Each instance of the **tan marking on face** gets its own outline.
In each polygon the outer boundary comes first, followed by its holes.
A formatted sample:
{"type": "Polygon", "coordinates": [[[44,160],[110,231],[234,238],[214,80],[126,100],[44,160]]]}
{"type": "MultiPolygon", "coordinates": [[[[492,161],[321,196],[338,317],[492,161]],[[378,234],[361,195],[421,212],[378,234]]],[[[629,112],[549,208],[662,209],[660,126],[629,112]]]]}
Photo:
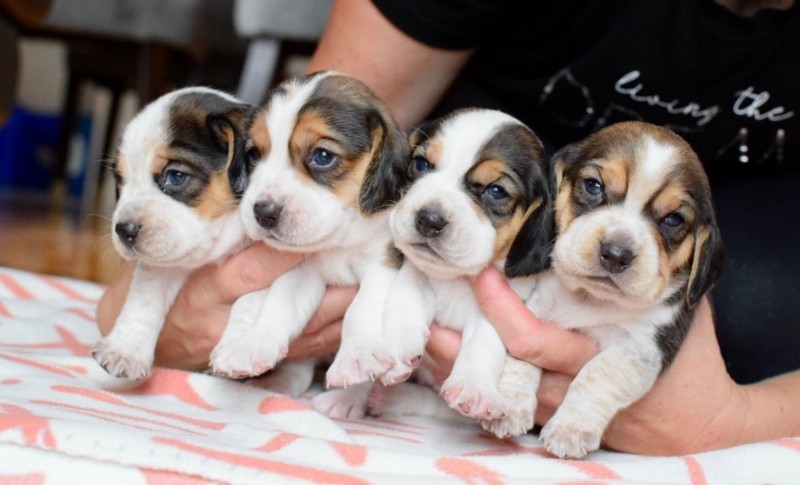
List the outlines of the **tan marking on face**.
{"type": "Polygon", "coordinates": [[[654,211],[659,217],[663,217],[677,210],[682,206],[684,201],[688,198],[688,195],[682,187],[674,183],[666,186],[655,198],[652,206],[654,211]]]}
{"type": "Polygon", "coordinates": [[[263,158],[271,150],[271,141],[268,129],[266,123],[266,119],[263,113],[259,113],[255,118],[253,123],[249,131],[252,142],[263,158]]]}
{"type": "MultiPolygon", "coordinates": [[[[302,181],[309,184],[317,185],[313,178],[303,166],[305,162],[304,158],[310,155],[313,150],[318,144],[329,132],[329,127],[320,116],[313,112],[307,112],[300,117],[296,124],[291,136],[289,143],[289,152],[293,164],[299,174],[302,181]]],[[[331,152],[339,153],[331,148],[331,152]]]]}
{"type": "Polygon", "coordinates": [[[198,199],[196,210],[199,215],[204,219],[213,220],[233,210],[236,205],[236,200],[234,195],[231,191],[229,182],[226,173],[222,172],[214,173],[212,178],[202,194],[198,199]]]}
{"type": "Polygon", "coordinates": [[[574,218],[574,215],[571,202],[571,198],[573,189],[573,185],[572,181],[566,180],[563,184],[557,194],[555,202],[556,226],[556,230],[558,234],[563,234],[567,229],[574,218]]]}
{"type": "Polygon", "coordinates": [[[538,197],[524,212],[518,209],[502,225],[497,228],[494,247],[494,261],[504,259],[507,255],[515,239],[528,217],[542,205],[543,200],[538,197]]]}
{"type": "Polygon", "coordinates": [[[624,197],[627,190],[628,178],[628,167],[623,158],[614,157],[603,161],[601,165],[600,175],[607,194],[612,197],[619,198],[624,197]]]}
{"type": "Polygon", "coordinates": [[[333,189],[334,194],[347,205],[345,206],[355,209],[359,209],[359,199],[361,188],[365,182],[366,175],[370,164],[377,155],[376,151],[382,146],[382,138],[387,135],[381,129],[375,128],[371,135],[371,150],[358,159],[352,161],[344,159],[341,163],[347,168],[347,175],[337,182],[333,189]]]}
{"type": "Polygon", "coordinates": [[[151,173],[155,174],[159,174],[162,172],[169,162],[169,157],[167,154],[168,152],[164,149],[160,148],[156,150],[157,155],[153,158],[151,168],[151,173]]]}
{"type": "Polygon", "coordinates": [[[439,139],[433,139],[427,146],[425,150],[425,156],[431,164],[436,165],[440,162],[443,150],[443,142],[439,139]]]}
{"type": "Polygon", "coordinates": [[[477,183],[485,187],[494,183],[503,176],[506,164],[499,160],[494,159],[490,159],[480,163],[480,164],[471,171],[469,177],[471,182],[477,183]]]}
{"type": "Polygon", "coordinates": [[[677,248],[669,255],[668,262],[668,266],[669,274],[675,274],[689,262],[693,254],[694,240],[694,234],[688,234],[677,248]]]}

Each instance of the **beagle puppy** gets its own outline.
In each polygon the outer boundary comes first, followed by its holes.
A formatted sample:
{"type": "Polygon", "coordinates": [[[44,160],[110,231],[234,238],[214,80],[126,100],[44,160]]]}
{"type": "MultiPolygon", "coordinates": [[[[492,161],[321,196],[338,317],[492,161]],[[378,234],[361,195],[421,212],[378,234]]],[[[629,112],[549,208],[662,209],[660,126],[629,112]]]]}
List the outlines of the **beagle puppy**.
{"type": "Polygon", "coordinates": [[[390,225],[394,243],[405,258],[387,303],[384,323],[386,339],[392,350],[393,366],[381,378],[382,383],[389,385],[405,380],[419,363],[429,336],[429,326],[433,321],[462,332],[463,340],[452,372],[441,388],[441,394],[448,405],[465,416],[484,420],[484,426],[501,436],[524,433],[533,426],[532,414],[527,422],[520,424],[516,415],[522,413],[527,416],[535,404],[535,394],[525,388],[500,390],[500,379],[503,371],[527,375],[531,365],[512,361],[495,329],[483,315],[470,285],[470,279],[489,265],[495,265],[509,277],[515,290],[525,299],[530,294],[532,279],[518,278],[547,270],[553,235],[552,202],[550,195],[547,160],[541,143],[531,130],[510,115],[487,109],[460,110],[417,129],[411,136],[412,157],[409,169],[413,183],[391,212],[390,225]],[[516,410],[506,407],[507,391],[515,395],[510,401],[516,410]],[[524,369],[517,371],[509,370],[519,365],[524,369]]]}
{"type": "Polygon", "coordinates": [[[635,402],[649,390],[660,373],[670,365],[692,321],[697,303],[720,277],[723,254],[708,181],[699,158],[682,138],[665,128],[640,122],[627,122],[610,126],[577,143],[564,148],[554,156],[557,237],[552,254],[552,271],[542,277],[527,304],[539,318],[587,333],[598,341],[602,351],[577,374],[557,412],[539,434],[549,452],[561,457],[579,458],[598,448],[604,431],[617,412],[635,402]]]}
{"type": "Polygon", "coordinates": [[[95,345],[92,352],[95,359],[112,375],[136,380],[146,378],[151,371],[156,341],[167,312],[187,276],[193,269],[221,259],[244,247],[245,235],[236,209],[247,183],[248,163],[257,157],[249,142],[248,130],[254,110],[228,94],[208,88],[190,87],[170,92],[147,105],[125,128],[113,167],[117,183],[118,198],[112,219],[114,233],[113,244],[123,258],[137,262],[127,298],[112,331],[95,345]]]}
{"type": "MultiPolygon", "coordinates": [[[[345,386],[363,382],[383,372],[387,364],[361,348],[380,348],[383,336],[381,322],[385,298],[396,272],[386,251],[390,241],[387,207],[398,198],[408,176],[405,169],[409,151],[407,138],[376,95],[359,80],[334,72],[325,72],[287,81],[275,89],[254,122],[253,139],[263,156],[256,166],[239,208],[247,235],[281,250],[308,254],[304,262],[277,279],[270,288],[246,295],[235,303],[230,322],[211,358],[212,372],[231,377],[256,376],[276,366],[285,356],[289,343],[300,334],[321,301],[327,285],[360,285],[360,290],[344,316],[341,348],[327,374],[329,386],[345,386]]],[[[290,394],[297,395],[309,386],[312,372],[306,371],[291,386],[290,394]]]]}

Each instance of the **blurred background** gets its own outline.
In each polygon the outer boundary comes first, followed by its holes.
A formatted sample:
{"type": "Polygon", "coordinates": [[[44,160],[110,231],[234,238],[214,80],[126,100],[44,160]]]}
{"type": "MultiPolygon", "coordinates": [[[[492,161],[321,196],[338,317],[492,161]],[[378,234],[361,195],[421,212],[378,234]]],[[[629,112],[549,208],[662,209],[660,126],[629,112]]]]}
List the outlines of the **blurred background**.
{"type": "Polygon", "coordinates": [[[203,85],[226,90],[253,104],[259,104],[270,87],[281,80],[302,73],[324,27],[330,8],[330,0],[0,0],[0,266],[103,282],[113,276],[119,262],[110,242],[111,227],[109,218],[114,205],[114,182],[104,163],[113,156],[120,131],[142,105],[177,87],[203,85]]]}

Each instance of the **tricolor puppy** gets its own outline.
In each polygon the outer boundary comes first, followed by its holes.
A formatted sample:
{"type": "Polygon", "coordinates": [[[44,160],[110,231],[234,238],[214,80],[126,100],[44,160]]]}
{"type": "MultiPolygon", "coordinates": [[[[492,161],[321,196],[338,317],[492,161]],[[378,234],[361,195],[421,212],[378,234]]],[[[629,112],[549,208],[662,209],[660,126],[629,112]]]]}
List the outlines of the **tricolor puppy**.
{"type": "Polygon", "coordinates": [[[277,279],[270,288],[244,296],[234,305],[234,315],[220,342],[212,354],[212,370],[218,374],[241,377],[260,374],[274,367],[285,355],[290,341],[299,335],[318,306],[327,285],[360,285],[360,290],[345,314],[341,347],[328,374],[329,385],[340,386],[362,382],[384,371],[387,364],[360,349],[380,347],[383,338],[381,321],[385,297],[396,272],[386,252],[390,241],[387,207],[398,198],[407,178],[408,140],[378,98],[360,81],[331,71],[289,81],[276,88],[255,121],[253,137],[263,156],[254,170],[239,210],[248,236],[282,250],[309,254],[304,262],[277,279]]]}
{"type": "Polygon", "coordinates": [[[127,299],[111,333],[94,346],[94,358],[112,375],[134,379],[146,378],[151,370],[156,341],[166,314],[190,270],[220,259],[243,247],[245,236],[237,211],[238,201],[246,187],[248,166],[258,156],[249,144],[248,129],[254,109],[221,92],[206,88],[192,87],[171,92],[150,103],[126,127],[116,156],[114,170],[118,185],[118,199],[112,220],[115,248],[125,259],[137,261],[127,299]]]}
{"type": "MultiPolygon", "coordinates": [[[[534,133],[516,119],[502,112],[482,109],[460,110],[417,129],[412,136],[411,186],[392,211],[390,224],[394,242],[405,258],[387,304],[385,325],[388,342],[393,352],[394,366],[380,380],[388,385],[405,379],[418,363],[429,335],[429,326],[433,320],[463,332],[462,344],[451,374],[441,387],[441,394],[449,405],[466,416],[486,420],[502,419],[508,411],[498,384],[507,360],[506,349],[498,334],[482,314],[471,288],[470,279],[489,265],[495,265],[511,278],[536,274],[548,268],[553,235],[547,160],[540,142],[534,133]]],[[[512,279],[512,285],[524,298],[531,292],[531,279],[512,279]]],[[[523,433],[533,425],[531,416],[528,428],[497,432],[502,435],[523,433]]],[[[536,399],[527,389],[520,389],[528,399],[536,399]]]]}
{"type": "Polygon", "coordinates": [[[599,447],[604,430],[617,412],[639,399],[650,389],[658,375],[671,363],[691,323],[697,303],[719,278],[722,264],[722,249],[707,178],[699,159],[686,142],[668,129],[638,122],[627,122],[607,127],[579,143],[563,148],[554,158],[557,189],[556,208],[556,241],[552,256],[552,271],[540,280],[529,305],[537,316],[569,328],[577,328],[596,338],[602,351],[579,372],[553,418],[544,427],[540,435],[549,451],[561,457],[581,457],[599,447]]]}

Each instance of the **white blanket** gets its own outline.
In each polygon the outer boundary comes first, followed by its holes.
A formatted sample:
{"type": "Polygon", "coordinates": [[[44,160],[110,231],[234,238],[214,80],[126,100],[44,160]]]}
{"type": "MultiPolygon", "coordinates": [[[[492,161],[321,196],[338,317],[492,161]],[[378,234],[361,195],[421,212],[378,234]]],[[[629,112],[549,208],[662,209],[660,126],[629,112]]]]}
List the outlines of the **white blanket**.
{"type": "Polygon", "coordinates": [[[475,426],[418,418],[333,421],[311,410],[307,395],[297,401],[254,387],[207,375],[157,368],[149,381],[137,386],[108,376],[88,354],[99,336],[94,319],[96,303],[103,289],[94,284],[0,268],[0,483],[98,483],[107,484],[148,483],[270,483],[301,482],[330,483],[581,483],[800,484],[800,438],[778,440],[713,452],[677,457],[646,457],[599,451],[580,461],[555,459],[546,453],[534,434],[502,442],[475,426]]]}

